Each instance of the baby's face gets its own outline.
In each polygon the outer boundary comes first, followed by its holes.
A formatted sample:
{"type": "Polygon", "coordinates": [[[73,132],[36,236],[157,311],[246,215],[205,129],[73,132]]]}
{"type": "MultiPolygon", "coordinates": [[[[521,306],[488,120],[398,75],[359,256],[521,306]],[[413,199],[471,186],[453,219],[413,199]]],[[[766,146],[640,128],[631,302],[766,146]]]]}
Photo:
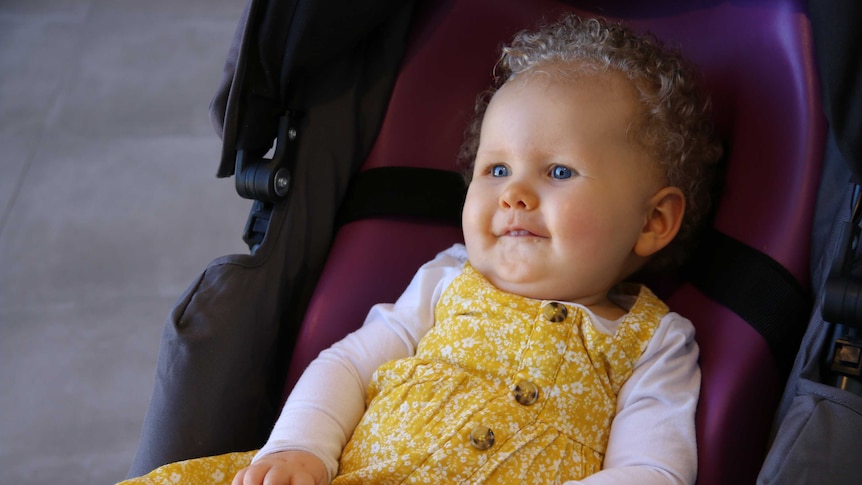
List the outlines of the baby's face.
{"type": "Polygon", "coordinates": [[[633,252],[651,207],[650,199],[664,186],[660,172],[631,134],[638,106],[634,86],[618,73],[589,73],[570,79],[535,71],[507,82],[492,98],[483,121],[475,166],[463,213],[463,223],[466,246],[471,263],[498,288],[532,298],[570,301],[592,306],[607,304],[606,295],[610,288],[644,261],[633,252]]]}

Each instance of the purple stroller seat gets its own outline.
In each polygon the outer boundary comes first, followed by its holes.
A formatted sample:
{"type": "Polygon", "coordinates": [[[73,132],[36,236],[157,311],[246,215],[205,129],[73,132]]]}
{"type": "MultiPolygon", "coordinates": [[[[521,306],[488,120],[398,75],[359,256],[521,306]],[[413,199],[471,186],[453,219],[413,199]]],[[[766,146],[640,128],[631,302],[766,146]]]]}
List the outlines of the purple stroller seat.
{"type": "MultiPolygon", "coordinates": [[[[771,257],[805,288],[809,279],[809,239],[821,165],[824,131],[808,21],[801,0],[747,1],[695,1],[682,8],[671,2],[615,2],[613,7],[592,8],[587,2],[492,0],[454,0],[421,3],[381,131],[362,170],[393,166],[456,170],[455,159],[477,94],[488,86],[500,44],[522,29],[566,11],[624,19],[638,29],[650,30],[667,44],[678,47],[702,68],[707,86],[712,93],[716,127],[727,142],[726,179],[713,224],[717,230],[771,257]]],[[[743,319],[683,279],[658,291],[672,309],[692,319],[697,329],[703,383],[697,417],[700,484],[753,483],[766,453],[773,415],[785,381],[768,342],[743,319]]],[[[462,238],[458,227],[422,219],[382,217],[352,221],[339,229],[296,343],[285,388],[287,392],[307,364],[323,349],[360,325],[373,303],[395,300],[420,265],[462,238]]]]}

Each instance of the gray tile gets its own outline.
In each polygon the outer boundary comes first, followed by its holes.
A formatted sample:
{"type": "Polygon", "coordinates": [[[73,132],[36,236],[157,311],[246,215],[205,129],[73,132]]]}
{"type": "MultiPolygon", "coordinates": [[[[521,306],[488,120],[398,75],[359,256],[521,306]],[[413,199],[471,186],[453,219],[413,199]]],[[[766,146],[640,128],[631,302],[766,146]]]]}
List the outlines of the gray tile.
{"type": "Polygon", "coordinates": [[[0,182],[0,231],[11,207],[12,200],[40,141],[46,121],[50,118],[52,110],[69,77],[69,73],[75,70],[78,64],[75,54],[84,17],[80,12],[59,10],[49,19],[39,16],[31,18],[11,18],[7,13],[16,6],[25,7],[12,2],[0,4],[0,147],[0,168],[3,172],[0,182]]]}
{"type": "Polygon", "coordinates": [[[139,432],[151,391],[161,329],[172,303],[213,257],[246,250],[239,237],[249,204],[235,196],[230,181],[217,181],[212,174],[218,147],[213,138],[178,137],[106,140],[98,144],[76,137],[56,137],[40,147],[0,242],[0,387],[14,391],[0,394],[0,483],[81,483],[111,483],[124,477],[136,450],[139,432]]]}
{"type": "Polygon", "coordinates": [[[92,141],[76,137],[59,136],[44,143],[30,169],[0,242],[0,282],[3,287],[0,303],[4,308],[25,307],[53,302],[75,302],[96,295],[179,295],[188,283],[212,258],[228,253],[246,251],[241,239],[241,231],[250,204],[234,195],[232,180],[217,180],[213,175],[219,146],[214,138],[173,137],[92,141]]]}
{"type": "Polygon", "coordinates": [[[231,40],[232,21],[166,19],[155,23],[147,16],[94,19],[88,23],[89,35],[80,42],[81,55],[80,64],[70,78],[68,85],[57,101],[56,114],[50,121],[47,132],[73,134],[91,137],[139,136],[158,136],[172,134],[212,134],[213,130],[207,111],[208,105],[219,83],[223,65],[231,40]]]}
{"type": "Polygon", "coordinates": [[[155,17],[186,18],[195,20],[206,19],[224,19],[235,21],[246,4],[248,0],[184,0],[180,2],[173,0],[153,0],[149,1],[135,0],[92,0],[95,5],[92,16],[112,16],[119,15],[126,16],[131,15],[136,16],[147,15],[155,17]]]}
{"type": "Polygon", "coordinates": [[[0,180],[0,234],[3,228],[12,208],[13,199],[17,193],[21,183],[25,177],[29,162],[36,148],[37,137],[31,134],[10,134],[4,130],[0,130],[0,169],[4,173],[0,180]]]}
{"type": "Polygon", "coordinates": [[[78,21],[85,19],[92,9],[93,1],[89,0],[72,1],[66,0],[4,0],[0,5],[0,19],[9,18],[49,20],[78,21]]]}
{"type": "Polygon", "coordinates": [[[58,483],[78,484],[113,483],[124,478],[134,456],[140,428],[152,388],[161,326],[157,323],[164,318],[172,302],[169,298],[137,298],[91,298],[82,304],[51,305],[23,310],[0,310],[0,386],[7,391],[0,395],[0,438],[5,445],[0,448],[0,483],[31,484],[58,483]]]}
{"type": "Polygon", "coordinates": [[[70,76],[78,67],[77,52],[83,23],[79,21],[68,22],[64,21],[11,21],[0,16],[0,130],[4,133],[38,133],[70,76]]]}
{"type": "Polygon", "coordinates": [[[32,484],[53,483],[86,484],[114,482],[123,478],[132,460],[152,388],[160,333],[173,302],[212,258],[246,249],[240,238],[249,203],[236,197],[231,181],[214,179],[220,148],[209,121],[206,108],[220,78],[222,66],[244,0],[151,0],[3,0],[0,5],[0,171],[0,312],[0,430],[0,483],[32,484]]]}
{"type": "Polygon", "coordinates": [[[236,19],[248,0],[186,0],[179,2],[171,0],[4,0],[0,4],[0,18],[5,17],[26,18],[78,20],[93,16],[131,16],[150,15],[156,17],[174,18],[181,17],[204,19],[236,19]]]}

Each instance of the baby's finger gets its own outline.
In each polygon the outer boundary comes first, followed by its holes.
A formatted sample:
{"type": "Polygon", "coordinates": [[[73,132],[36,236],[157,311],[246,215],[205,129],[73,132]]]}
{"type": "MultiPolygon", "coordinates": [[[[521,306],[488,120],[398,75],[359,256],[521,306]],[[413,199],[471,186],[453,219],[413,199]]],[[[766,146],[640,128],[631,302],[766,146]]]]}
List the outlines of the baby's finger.
{"type": "Polygon", "coordinates": [[[248,468],[243,468],[245,469],[240,470],[234,477],[231,483],[231,485],[243,485],[243,483],[244,477],[248,468]]]}
{"type": "Polygon", "coordinates": [[[312,475],[307,473],[301,472],[296,474],[291,478],[290,485],[317,485],[312,475]]]}
{"type": "Polygon", "coordinates": [[[260,485],[265,483],[264,479],[270,467],[254,466],[254,465],[244,469],[237,473],[231,485],[260,485]]]}

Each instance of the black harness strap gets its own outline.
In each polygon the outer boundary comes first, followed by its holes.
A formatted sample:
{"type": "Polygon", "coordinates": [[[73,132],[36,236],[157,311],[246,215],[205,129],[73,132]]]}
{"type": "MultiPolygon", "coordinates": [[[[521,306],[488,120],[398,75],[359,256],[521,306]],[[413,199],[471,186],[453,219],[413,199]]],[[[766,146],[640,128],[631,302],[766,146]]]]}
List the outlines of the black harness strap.
{"type": "Polygon", "coordinates": [[[683,272],[689,281],[703,293],[732,311],[752,326],[767,342],[784,376],[787,376],[793,364],[801,338],[811,314],[813,306],[813,297],[786,268],[764,253],[710,227],[705,231],[683,272]]]}
{"type": "Polygon", "coordinates": [[[452,171],[410,167],[381,167],[360,172],[354,179],[344,198],[337,221],[339,226],[364,218],[387,217],[415,217],[435,219],[460,227],[463,204],[466,193],[466,184],[464,179],[459,173],[452,171]]]}

